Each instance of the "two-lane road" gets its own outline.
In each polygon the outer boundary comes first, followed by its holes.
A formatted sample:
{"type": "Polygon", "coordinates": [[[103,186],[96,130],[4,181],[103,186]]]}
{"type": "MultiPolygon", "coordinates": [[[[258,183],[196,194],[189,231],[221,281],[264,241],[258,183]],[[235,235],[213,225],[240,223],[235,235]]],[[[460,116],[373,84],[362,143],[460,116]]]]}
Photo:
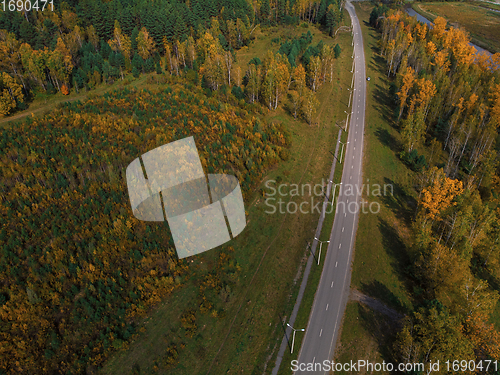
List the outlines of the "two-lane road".
{"type": "Polygon", "coordinates": [[[359,214],[362,208],[361,199],[357,192],[362,186],[362,169],[366,90],[366,80],[363,41],[359,22],[352,4],[347,0],[346,7],[352,20],[354,51],[354,80],[352,100],[352,111],[350,117],[348,132],[348,143],[346,149],[343,168],[342,183],[337,205],[337,211],[334,221],[324,267],[298,358],[298,365],[303,369],[298,369],[294,374],[328,374],[323,366],[323,361],[331,361],[333,357],[338,334],[349,293],[351,273],[351,260],[359,214]],[[312,364],[314,371],[306,371],[312,364]]]}

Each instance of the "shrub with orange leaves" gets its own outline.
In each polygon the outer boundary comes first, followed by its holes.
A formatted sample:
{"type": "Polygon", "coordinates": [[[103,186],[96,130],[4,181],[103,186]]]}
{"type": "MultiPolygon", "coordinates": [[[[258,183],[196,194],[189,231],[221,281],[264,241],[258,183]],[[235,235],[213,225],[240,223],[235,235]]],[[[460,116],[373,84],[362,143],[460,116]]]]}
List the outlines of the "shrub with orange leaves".
{"type": "Polygon", "coordinates": [[[61,90],[62,94],[67,95],[69,95],[70,92],[68,87],[64,84],[63,84],[61,88],[61,90]]]}

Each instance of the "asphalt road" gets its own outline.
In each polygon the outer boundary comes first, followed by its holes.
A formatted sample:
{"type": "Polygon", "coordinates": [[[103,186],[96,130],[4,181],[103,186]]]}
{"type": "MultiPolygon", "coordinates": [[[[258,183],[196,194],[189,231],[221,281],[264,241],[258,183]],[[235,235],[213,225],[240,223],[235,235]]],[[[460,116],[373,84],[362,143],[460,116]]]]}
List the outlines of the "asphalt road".
{"type": "Polygon", "coordinates": [[[337,212],[335,217],[323,270],[298,358],[297,366],[301,366],[305,371],[299,369],[293,374],[328,374],[320,364],[332,360],[342,319],[349,293],[351,273],[351,262],[359,214],[363,209],[368,211],[368,206],[363,206],[360,195],[357,189],[362,187],[362,169],[366,90],[366,76],[363,43],[360,25],[352,4],[348,0],[345,6],[350,15],[353,27],[354,53],[354,79],[352,101],[352,110],[349,121],[348,139],[344,153],[342,183],[337,205],[337,212]],[[307,371],[307,366],[311,363],[315,364],[314,371],[307,371]]]}

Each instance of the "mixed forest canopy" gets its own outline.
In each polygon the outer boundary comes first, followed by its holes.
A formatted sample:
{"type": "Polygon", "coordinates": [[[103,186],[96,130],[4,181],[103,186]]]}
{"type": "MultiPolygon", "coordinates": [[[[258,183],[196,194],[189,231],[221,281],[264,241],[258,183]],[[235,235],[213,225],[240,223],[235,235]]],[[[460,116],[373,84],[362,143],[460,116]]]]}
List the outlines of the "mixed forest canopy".
{"type": "MultiPolygon", "coordinates": [[[[205,96],[201,89],[187,83],[178,83],[156,91],[125,89],[88,100],[64,105],[49,115],[25,121],[0,137],[1,182],[0,189],[0,274],[0,316],[3,322],[0,331],[0,371],[8,373],[83,373],[88,366],[97,366],[135,332],[134,317],[143,315],[149,307],[181,285],[190,274],[186,261],[178,261],[167,224],[152,225],[132,219],[124,173],[128,164],[138,156],[161,145],[193,135],[205,170],[209,173],[228,173],[238,177],[245,198],[267,169],[288,156],[286,131],[279,125],[264,124],[246,111],[205,96]]],[[[223,263],[225,278],[237,271],[237,265],[226,254],[223,263]]],[[[205,313],[215,316],[222,314],[209,299],[201,302],[205,313]]],[[[211,277],[214,290],[223,286],[221,279],[211,277]]]]}
{"type": "MultiPolygon", "coordinates": [[[[242,0],[138,1],[113,0],[109,1],[80,1],[54,2],[55,11],[4,12],[0,13],[0,117],[27,108],[27,103],[39,92],[68,94],[72,90],[92,89],[103,82],[109,83],[131,73],[137,77],[140,73],[166,71],[178,75],[189,69],[197,71],[204,68],[209,81],[223,74],[216,70],[225,70],[229,79],[225,82],[229,87],[241,85],[241,80],[246,72],[231,72],[235,56],[234,51],[248,44],[252,39],[252,33],[258,25],[298,24],[303,21],[320,24],[329,34],[333,32],[343,17],[341,0],[264,0],[259,2],[242,0]]],[[[216,91],[221,85],[213,83],[210,88],[216,91]]]]}
{"type": "Polygon", "coordinates": [[[392,79],[391,95],[394,105],[393,119],[401,134],[400,158],[416,171],[414,185],[418,203],[413,220],[412,248],[408,250],[412,264],[406,272],[414,283],[413,294],[418,306],[412,315],[407,317],[394,345],[394,355],[399,362],[444,362],[452,357],[462,360],[500,359],[500,334],[491,321],[499,297],[500,285],[500,249],[498,240],[500,235],[500,172],[498,158],[500,147],[499,138],[500,116],[500,55],[477,54],[464,30],[446,27],[444,18],[437,17],[431,28],[400,11],[389,10],[383,5],[373,10],[370,22],[381,31],[381,54],[386,60],[387,75],[392,79]]]}

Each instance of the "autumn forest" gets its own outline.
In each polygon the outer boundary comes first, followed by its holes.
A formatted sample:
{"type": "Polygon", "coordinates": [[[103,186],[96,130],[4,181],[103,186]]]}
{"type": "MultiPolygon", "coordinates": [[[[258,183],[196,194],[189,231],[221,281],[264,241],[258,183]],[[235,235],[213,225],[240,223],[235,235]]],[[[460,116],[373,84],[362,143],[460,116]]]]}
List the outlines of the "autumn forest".
{"type": "Polygon", "coordinates": [[[499,298],[500,256],[498,241],[500,232],[499,217],[500,176],[498,166],[498,128],[500,124],[500,55],[476,54],[464,29],[448,27],[445,19],[437,17],[431,27],[418,22],[401,11],[390,10],[383,5],[372,10],[370,21],[380,32],[380,53],[386,61],[386,75],[392,78],[393,118],[401,137],[400,158],[415,172],[413,184],[417,204],[412,219],[411,247],[408,251],[411,265],[404,271],[413,284],[413,296],[418,303],[414,312],[406,317],[392,349],[393,356],[399,361],[428,363],[456,358],[475,361],[500,358],[500,334],[491,321],[499,298]]]}
{"type": "MultiPolygon", "coordinates": [[[[238,177],[245,200],[269,169],[289,157],[290,137],[282,123],[262,122],[260,113],[275,110],[286,100],[290,114],[312,125],[318,104],[315,92],[321,85],[332,80],[335,61],[342,52],[337,44],[313,43],[310,30],[295,38],[274,41],[280,51],[243,62],[246,68],[236,67],[236,51],[251,43],[256,26],[316,24],[329,35],[343,16],[337,1],[328,0],[312,3],[304,1],[250,2],[242,1],[155,1],[55,1],[55,12],[7,12],[0,14],[0,116],[9,116],[26,109],[37,96],[89,92],[100,85],[123,80],[122,89],[84,100],[64,103],[43,117],[31,117],[1,134],[0,231],[0,318],[0,373],[80,374],[99,367],[111,353],[125,346],[137,331],[136,321],[191,276],[187,262],[178,260],[167,225],[152,227],[132,219],[123,174],[127,165],[140,154],[175,140],[194,135],[207,173],[229,173],[238,177]],[[137,77],[149,73],[148,82],[162,86],[156,89],[138,89],[128,86],[130,76],[137,77]]],[[[200,284],[200,312],[218,319],[226,314],[211,291],[229,291],[240,269],[229,246],[221,249],[216,271],[200,284]]],[[[196,330],[192,311],[181,316],[187,338],[196,330]]],[[[159,366],[165,368],[176,361],[178,348],[171,345],[159,366]]]]}
{"type": "MultiPolygon", "coordinates": [[[[177,363],[185,342],[198,336],[197,316],[203,315],[227,325],[225,304],[239,280],[241,269],[233,247],[225,245],[218,249],[210,271],[196,274],[185,259],[178,260],[167,223],[153,226],[132,218],[124,175],[127,165],[138,156],[161,145],[193,135],[206,173],[228,173],[238,178],[246,204],[252,200],[266,175],[289,159],[296,141],[282,116],[269,121],[268,113],[282,113],[309,129],[320,129],[321,88],[334,86],[344,52],[334,37],[342,24],[350,24],[342,0],[69,0],[54,2],[54,11],[0,12],[0,118],[13,118],[48,98],[85,93],[85,99],[61,102],[39,117],[34,115],[5,125],[0,136],[0,374],[95,374],[116,351],[125,350],[139,332],[139,324],[156,306],[195,278],[196,309],[184,310],[179,317],[182,334],[166,343],[165,355],[154,363],[155,373],[166,373],[177,363]],[[267,36],[275,49],[243,60],[238,56],[255,44],[258,31],[281,27],[295,30],[292,37],[267,36]],[[95,95],[101,87],[120,83],[119,88],[95,95]],[[142,78],[148,87],[133,87],[142,78]],[[317,42],[315,31],[328,38],[317,42]]],[[[401,324],[384,353],[394,361],[427,363],[457,358],[468,360],[500,360],[500,326],[497,307],[500,300],[500,170],[499,157],[500,97],[500,55],[476,54],[465,30],[451,26],[439,16],[430,27],[407,15],[397,4],[375,4],[369,20],[360,20],[378,33],[377,57],[383,61],[384,75],[390,82],[387,107],[387,121],[398,131],[397,157],[412,178],[407,195],[414,204],[408,218],[410,245],[403,250],[409,261],[403,272],[414,308],[404,314],[401,324]]]]}

